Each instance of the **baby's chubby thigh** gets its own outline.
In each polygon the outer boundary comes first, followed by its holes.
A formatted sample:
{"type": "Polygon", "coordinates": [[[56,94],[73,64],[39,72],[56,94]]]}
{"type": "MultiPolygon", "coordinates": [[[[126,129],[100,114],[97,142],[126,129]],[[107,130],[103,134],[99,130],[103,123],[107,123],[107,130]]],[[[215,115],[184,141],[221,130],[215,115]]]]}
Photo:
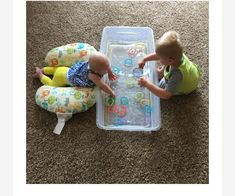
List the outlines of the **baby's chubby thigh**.
{"type": "Polygon", "coordinates": [[[67,73],[69,69],[68,67],[58,67],[55,72],[54,74],[53,81],[55,84],[56,82],[56,86],[64,86],[68,85],[67,78],[67,73]]]}

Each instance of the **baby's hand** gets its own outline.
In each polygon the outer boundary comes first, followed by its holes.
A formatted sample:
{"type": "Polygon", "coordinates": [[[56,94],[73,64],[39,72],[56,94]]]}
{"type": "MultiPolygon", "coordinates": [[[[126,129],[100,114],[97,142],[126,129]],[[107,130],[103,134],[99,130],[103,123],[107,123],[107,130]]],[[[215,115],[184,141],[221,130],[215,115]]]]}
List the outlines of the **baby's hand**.
{"type": "Polygon", "coordinates": [[[158,65],[157,68],[158,73],[159,72],[163,71],[165,67],[163,66],[165,65],[158,65]]]}
{"type": "Polygon", "coordinates": [[[115,98],[115,96],[116,96],[114,91],[112,91],[110,95],[111,97],[115,98]]]}
{"type": "Polygon", "coordinates": [[[147,87],[150,83],[150,81],[146,78],[142,77],[138,80],[138,84],[142,87],[147,87]]]}
{"type": "Polygon", "coordinates": [[[145,65],[145,60],[143,59],[138,63],[139,65],[139,69],[140,67],[142,70],[145,65]]]}
{"type": "Polygon", "coordinates": [[[109,80],[113,80],[112,81],[117,79],[119,77],[111,72],[107,74],[109,75],[108,76],[109,80]]]}

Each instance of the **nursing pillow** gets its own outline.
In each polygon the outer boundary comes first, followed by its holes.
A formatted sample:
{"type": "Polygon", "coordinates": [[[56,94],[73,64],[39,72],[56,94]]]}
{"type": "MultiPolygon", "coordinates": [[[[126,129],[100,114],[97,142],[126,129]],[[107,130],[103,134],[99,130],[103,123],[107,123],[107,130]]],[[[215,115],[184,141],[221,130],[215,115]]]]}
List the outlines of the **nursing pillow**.
{"type": "Polygon", "coordinates": [[[92,46],[88,44],[84,43],[71,43],[73,44],[69,44],[51,49],[46,56],[45,61],[45,66],[50,66],[54,67],[63,66],[67,66],[69,67],[78,62],[84,62],[88,61],[90,54],[96,52],[96,49],[92,46]]]}
{"type": "MultiPolygon", "coordinates": [[[[95,103],[95,88],[70,87],[55,87],[46,85],[42,85],[37,91],[35,95],[35,100],[37,104],[44,109],[50,112],[56,113],[58,120],[58,122],[53,132],[57,134],[60,134],[65,124],[65,122],[71,118],[73,114],[85,111],[92,107],[95,103]]],[[[84,43],[73,43],[69,44],[55,48],[49,51],[45,59],[45,66],[59,67],[60,66],[67,66],[69,67],[78,62],[84,62],[88,61],[89,57],[92,53],[96,51],[94,47],[88,44],[84,43]]]]}

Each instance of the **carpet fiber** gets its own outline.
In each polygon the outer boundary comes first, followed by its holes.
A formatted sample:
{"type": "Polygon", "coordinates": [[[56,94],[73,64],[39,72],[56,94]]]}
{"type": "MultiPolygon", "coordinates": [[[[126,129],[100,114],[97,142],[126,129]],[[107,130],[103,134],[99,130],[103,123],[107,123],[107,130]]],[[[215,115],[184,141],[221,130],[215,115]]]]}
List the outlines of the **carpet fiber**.
{"type": "Polygon", "coordinates": [[[169,2],[165,2],[27,2],[27,141],[27,184],[39,183],[160,183],[200,183],[204,184],[209,183],[208,152],[208,75],[208,2],[169,2]],[[106,26],[147,26],[153,29],[156,40],[165,32],[169,30],[176,30],[181,36],[186,55],[194,62],[202,66],[202,80],[197,91],[187,96],[174,97],[169,100],[161,100],[161,115],[162,123],[161,128],[158,132],[146,133],[137,133],[117,131],[113,132],[101,130],[96,127],[96,110],[95,106],[83,113],[76,114],[66,125],[60,137],[52,133],[57,121],[56,115],[48,112],[36,105],[34,98],[37,89],[42,85],[38,80],[33,78],[34,68],[34,63],[42,64],[47,52],[52,48],[74,42],[85,42],[91,44],[99,51],[102,30],[106,26]]]}

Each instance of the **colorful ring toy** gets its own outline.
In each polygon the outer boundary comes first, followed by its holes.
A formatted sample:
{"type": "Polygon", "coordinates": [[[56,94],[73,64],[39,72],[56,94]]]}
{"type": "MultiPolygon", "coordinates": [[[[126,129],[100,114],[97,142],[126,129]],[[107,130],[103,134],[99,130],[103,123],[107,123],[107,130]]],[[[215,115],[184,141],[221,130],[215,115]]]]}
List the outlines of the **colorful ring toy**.
{"type": "Polygon", "coordinates": [[[107,108],[110,113],[117,113],[119,110],[117,105],[110,105],[112,106],[108,106],[107,108]]]}
{"type": "Polygon", "coordinates": [[[105,100],[105,105],[107,106],[111,106],[115,104],[115,98],[111,97],[106,97],[105,100]]]}
{"type": "Polygon", "coordinates": [[[135,57],[138,52],[135,48],[130,48],[128,51],[128,55],[133,58],[134,57],[135,57]]]}
{"type": "Polygon", "coordinates": [[[121,105],[116,112],[119,117],[124,117],[126,115],[127,111],[127,110],[126,106],[121,105]]]}
{"type": "Polygon", "coordinates": [[[120,118],[119,117],[115,117],[113,121],[113,124],[116,126],[123,125],[127,124],[127,123],[126,119],[120,118]]]}
{"type": "Polygon", "coordinates": [[[129,88],[133,88],[135,86],[136,82],[134,78],[128,78],[125,82],[127,87],[129,88]]]}
{"type": "Polygon", "coordinates": [[[137,100],[138,102],[143,99],[145,95],[144,94],[143,92],[136,92],[135,95],[136,102],[137,100]]]}
{"type": "Polygon", "coordinates": [[[120,104],[122,105],[126,105],[126,107],[129,103],[129,99],[125,96],[124,96],[120,98],[120,104]]]}
{"type": "Polygon", "coordinates": [[[136,45],[135,43],[135,47],[139,53],[139,51],[140,51],[144,52],[146,49],[145,45],[142,43],[137,43],[136,45]]]}
{"type": "Polygon", "coordinates": [[[150,105],[150,100],[148,99],[142,99],[140,100],[140,104],[143,108],[144,106],[145,105],[150,105]]]}
{"type": "Polygon", "coordinates": [[[139,68],[135,68],[134,70],[133,68],[133,75],[138,78],[143,76],[143,69],[139,68]]]}
{"type": "Polygon", "coordinates": [[[129,67],[133,66],[133,62],[132,59],[129,58],[124,60],[124,65],[127,67],[129,67]]]}
{"type": "Polygon", "coordinates": [[[147,105],[144,105],[144,111],[147,113],[151,113],[152,109],[151,106],[147,105]]]}
{"type": "Polygon", "coordinates": [[[113,73],[117,75],[119,75],[121,71],[120,68],[116,67],[113,67],[112,70],[113,73]]]}

